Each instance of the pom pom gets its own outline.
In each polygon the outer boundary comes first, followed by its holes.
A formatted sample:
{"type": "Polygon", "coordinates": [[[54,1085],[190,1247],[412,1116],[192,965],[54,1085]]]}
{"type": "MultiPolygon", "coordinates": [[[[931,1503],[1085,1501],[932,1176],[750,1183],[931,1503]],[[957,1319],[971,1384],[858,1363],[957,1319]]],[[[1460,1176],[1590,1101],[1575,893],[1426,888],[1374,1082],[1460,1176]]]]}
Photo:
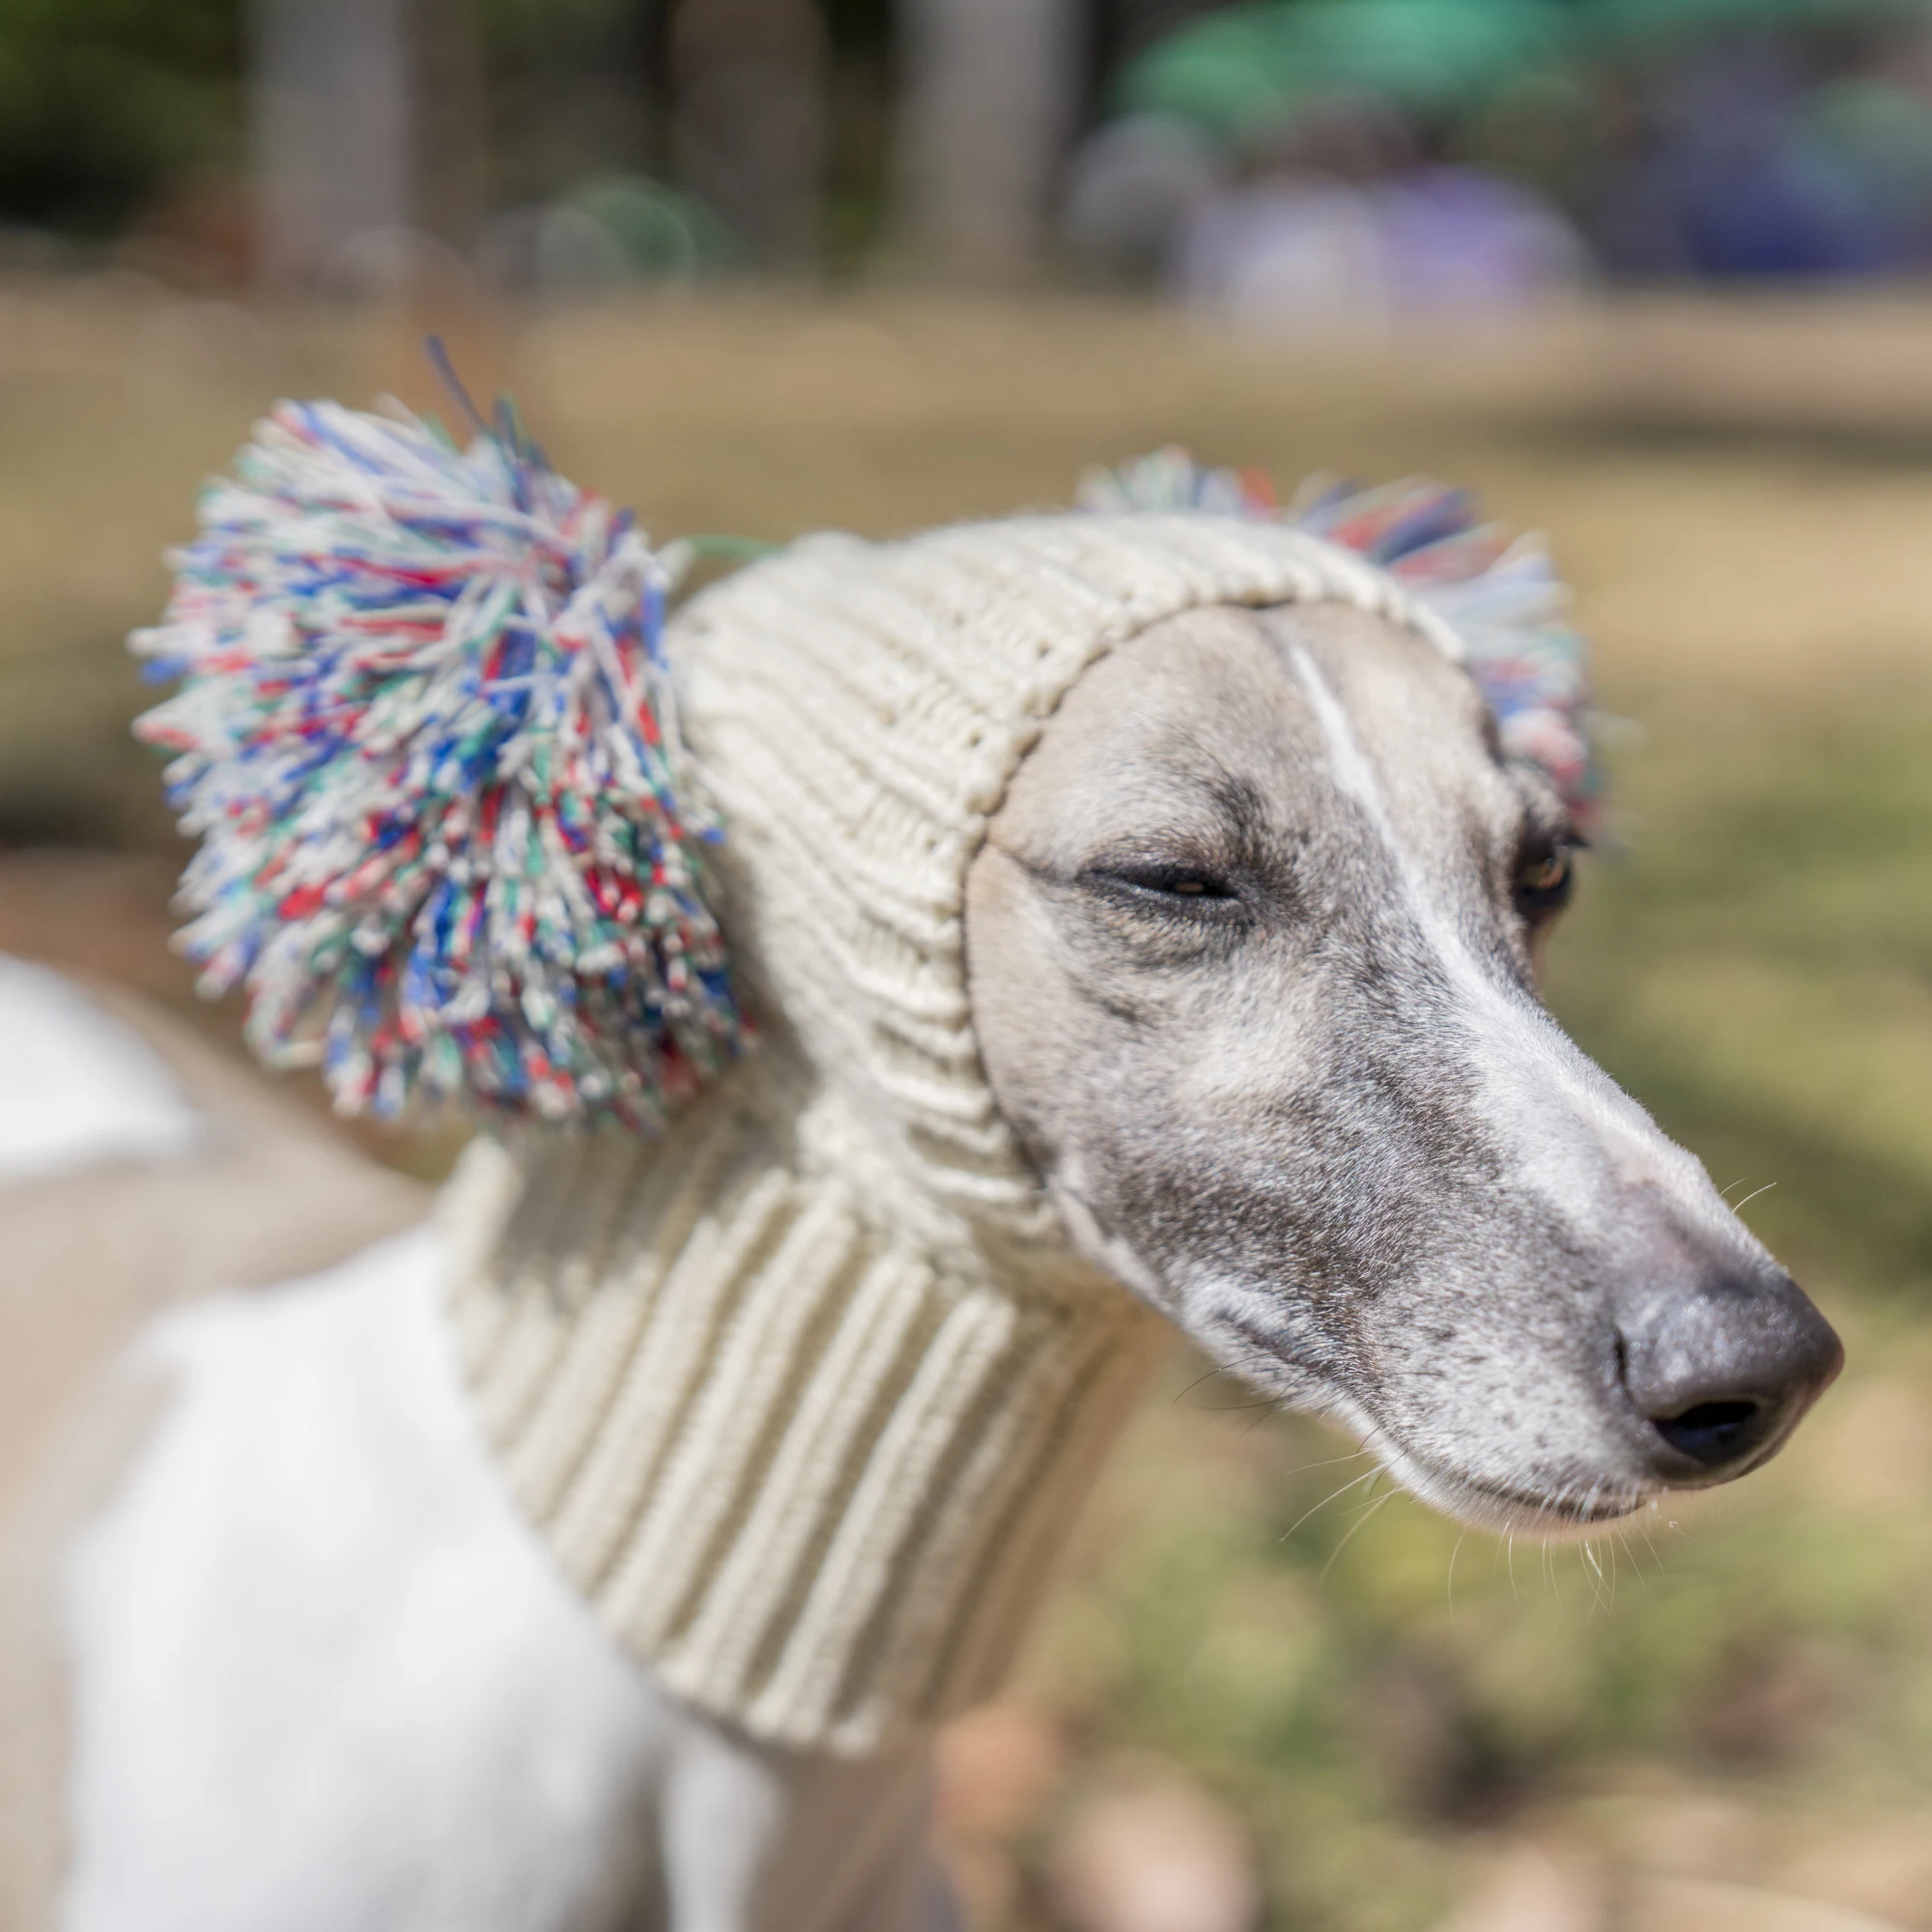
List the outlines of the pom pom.
{"type": "Polygon", "coordinates": [[[739,1050],[747,1037],[704,885],[699,844],[717,830],[691,791],[661,639],[670,572],[628,518],[553,472],[505,413],[466,449],[415,417],[284,402],[200,502],[200,536],[170,557],[177,583],[163,622],[129,641],[179,692],[138,722],[138,735],[176,753],[166,778],[184,831],[203,840],[182,882],[193,919],[179,937],[210,995],[245,988],[250,1040],[271,1065],[319,1064],[340,1111],[398,1118],[423,1103],[463,1100],[489,1115],[652,1124],[739,1050]]]}
{"type": "Polygon", "coordinates": [[[1601,773],[1590,739],[1585,640],[1565,619],[1569,599],[1542,539],[1480,522],[1469,495],[1419,477],[1363,491],[1323,477],[1310,478],[1286,510],[1279,509],[1266,477],[1259,472],[1209,469],[1176,447],[1108,469],[1094,469],[1081,479],[1076,501],[1087,510],[1196,510],[1287,521],[1368,558],[1443,618],[1462,639],[1464,663],[1492,711],[1505,753],[1546,771],[1580,830],[1588,830],[1600,811],[1601,773]]]}
{"type": "Polygon", "coordinates": [[[1114,467],[1092,466],[1082,475],[1075,489],[1076,507],[1093,512],[1176,511],[1194,510],[1222,515],[1271,517],[1279,510],[1269,477],[1258,469],[1214,469],[1200,464],[1182,447],[1172,445],[1114,467]]]}
{"type": "Polygon", "coordinates": [[[1580,830],[1589,831],[1600,810],[1602,780],[1591,738],[1585,639],[1566,619],[1569,598],[1542,538],[1480,521],[1469,494],[1419,477],[1366,490],[1317,477],[1304,486],[1288,513],[1289,521],[1370,558],[1446,620],[1463,642],[1463,660],[1494,716],[1505,753],[1544,769],[1580,830]]]}

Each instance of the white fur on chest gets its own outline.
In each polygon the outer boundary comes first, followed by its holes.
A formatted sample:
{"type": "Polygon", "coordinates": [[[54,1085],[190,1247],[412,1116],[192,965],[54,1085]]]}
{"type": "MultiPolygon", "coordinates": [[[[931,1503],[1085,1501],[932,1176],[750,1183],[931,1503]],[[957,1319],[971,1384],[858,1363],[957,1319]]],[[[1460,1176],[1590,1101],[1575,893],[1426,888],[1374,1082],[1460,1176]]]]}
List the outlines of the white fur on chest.
{"type": "Polygon", "coordinates": [[[768,1922],[907,1926],[923,1872],[923,1766],[819,1767],[745,1746],[674,1703],[597,1628],[511,1508],[463,1406],[437,1317],[440,1242],[422,1230],[369,1250],[329,1274],[262,1295],[223,1297],[156,1324],[136,1363],[168,1378],[168,1406],[121,1492],[74,1549],[68,1591],[76,1690],[69,1932],[545,1932],[658,1923],[720,1932],[763,1925],[783,1868],[847,1806],[871,1817],[843,1876],[798,1871],[804,1915],[768,1922]]]}
{"type": "Polygon", "coordinates": [[[76,1549],[69,1594],[77,1685],[74,1824],[82,1851],[69,1898],[73,1931],[406,1926],[431,1928],[571,1922],[594,1889],[613,1833],[641,1798],[655,1700],[646,1677],[624,1663],[551,1574],[497,1493],[441,1355],[435,1316],[436,1240],[419,1232],[371,1249],[330,1275],[262,1297],[227,1297],[158,1323],[138,1357],[172,1380],[168,1409],[124,1491],[76,1549]]]}

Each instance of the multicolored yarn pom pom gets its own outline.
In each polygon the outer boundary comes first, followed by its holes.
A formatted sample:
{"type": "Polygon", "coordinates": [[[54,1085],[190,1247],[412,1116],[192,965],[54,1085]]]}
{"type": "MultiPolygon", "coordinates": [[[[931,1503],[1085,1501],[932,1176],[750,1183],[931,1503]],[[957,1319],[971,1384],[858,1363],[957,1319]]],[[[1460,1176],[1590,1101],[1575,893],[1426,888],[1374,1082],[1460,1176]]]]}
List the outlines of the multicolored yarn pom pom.
{"type": "Polygon", "coordinates": [[[1284,520],[1369,558],[1439,614],[1463,640],[1464,662],[1493,712],[1505,752],[1547,771],[1580,829],[1589,829],[1599,810],[1602,774],[1590,740],[1585,640],[1564,618],[1569,599],[1542,539],[1480,522],[1469,495],[1419,477],[1363,491],[1322,476],[1309,479],[1286,510],[1279,506],[1264,473],[1204,467],[1179,448],[1167,448],[1112,469],[1091,469],[1078,485],[1079,507],[1096,510],[1193,510],[1284,520]]]}
{"type": "Polygon", "coordinates": [[[738,1051],[746,1038],[696,849],[716,829],[690,790],[661,640],[670,572],[624,514],[554,473],[506,411],[466,449],[407,412],[373,416],[327,403],[281,403],[199,505],[200,536],[169,558],[178,580],[164,621],[130,643],[181,690],[139,722],[139,735],[176,753],[166,778],[185,831],[203,838],[182,886],[195,916],[179,939],[212,994],[245,987],[251,1042],[273,1065],[320,1064],[340,1111],[397,1118],[422,1102],[463,1099],[490,1114],[559,1121],[609,1118],[645,1128],[738,1051]]]}

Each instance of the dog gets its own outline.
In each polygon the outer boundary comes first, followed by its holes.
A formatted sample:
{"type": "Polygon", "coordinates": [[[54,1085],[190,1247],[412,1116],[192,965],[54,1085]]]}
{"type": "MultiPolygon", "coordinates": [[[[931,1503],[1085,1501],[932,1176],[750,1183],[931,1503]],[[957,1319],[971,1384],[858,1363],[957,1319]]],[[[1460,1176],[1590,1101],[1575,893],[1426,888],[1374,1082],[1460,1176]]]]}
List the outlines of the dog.
{"type": "MultiPolygon", "coordinates": [[[[1840,1365],[1836,1336],[1681,1150],[1563,1035],[1536,996],[1536,965],[1571,891],[1575,829],[1548,775],[1505,752],[1475,684],[1393,604],[1253,595],[1194,598],[1091,651],[1038,723],[962,856],[964,980],[974,1055],[1084,1295],[1091,1276],[1138,1320],[1163,1319],[1275,1401],[1334,1418],[1418,1496],[1466,1520],[1526,1536],[1563,1535],[1627,1516],[1664,1492],[1732,1480],[1772,1456],[1840,1365]]],[[[694,1699],[632,1647],[532,1518],[486,1405],[446,1299],[472,1238],[461,1186],[440,1217],[311,1279],[167,1315],[129,1364],[164,1390],[162,1413],[125,1479],[74,1546],[65,1588],[75,1690],[66,1932],[934,1932],[959,1923],[926,1836],[928,1752],[917,1736],[859,1751],[800,1746],[694,1699]]],[[[692,673],[685,720],[702,758],[725,743],[724,694],[692,673]]],[[[719,778],[727,839],[784,836],[783,816],[719,778]]],[[[749,942],[753,987],[778,1009],[765,1052],[793,1064],[780,972],[749,942]]],[[[726,931],[756,884],[725,869],[726,931]]],[[[668,1146],[702,1138],[673,1118],[668,1146]]]]}

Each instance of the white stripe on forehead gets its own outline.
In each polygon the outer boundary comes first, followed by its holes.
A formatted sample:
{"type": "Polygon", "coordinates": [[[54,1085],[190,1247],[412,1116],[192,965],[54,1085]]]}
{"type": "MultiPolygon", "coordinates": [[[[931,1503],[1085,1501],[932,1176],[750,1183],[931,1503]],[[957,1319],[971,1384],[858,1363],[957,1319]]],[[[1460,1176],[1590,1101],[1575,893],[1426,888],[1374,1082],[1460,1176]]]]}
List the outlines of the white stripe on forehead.
{"type": "Polygon", "coordinates": [[[1673,1143],[1522,994],[1504,987],[1475,955],[1450,910],[1429,884],[1391,818],[1378,776],[1356,738],[1347,710],[1305,646],[1293,644],[1288,656],[1321,726],[1336,788],[1362,810],[1389,856],[1413,928],[1437,962],[1456,995],[1494,1125],[1521,1146],[1521,1175],[1570,1216],[1586,1207],[1590,1165],[1564,1157],[1579,1122],[1593,1126],[1621,1179],[1662,1185],[1688,1208],[1728,1219],[1698,1161],[1673,1143]]]}

